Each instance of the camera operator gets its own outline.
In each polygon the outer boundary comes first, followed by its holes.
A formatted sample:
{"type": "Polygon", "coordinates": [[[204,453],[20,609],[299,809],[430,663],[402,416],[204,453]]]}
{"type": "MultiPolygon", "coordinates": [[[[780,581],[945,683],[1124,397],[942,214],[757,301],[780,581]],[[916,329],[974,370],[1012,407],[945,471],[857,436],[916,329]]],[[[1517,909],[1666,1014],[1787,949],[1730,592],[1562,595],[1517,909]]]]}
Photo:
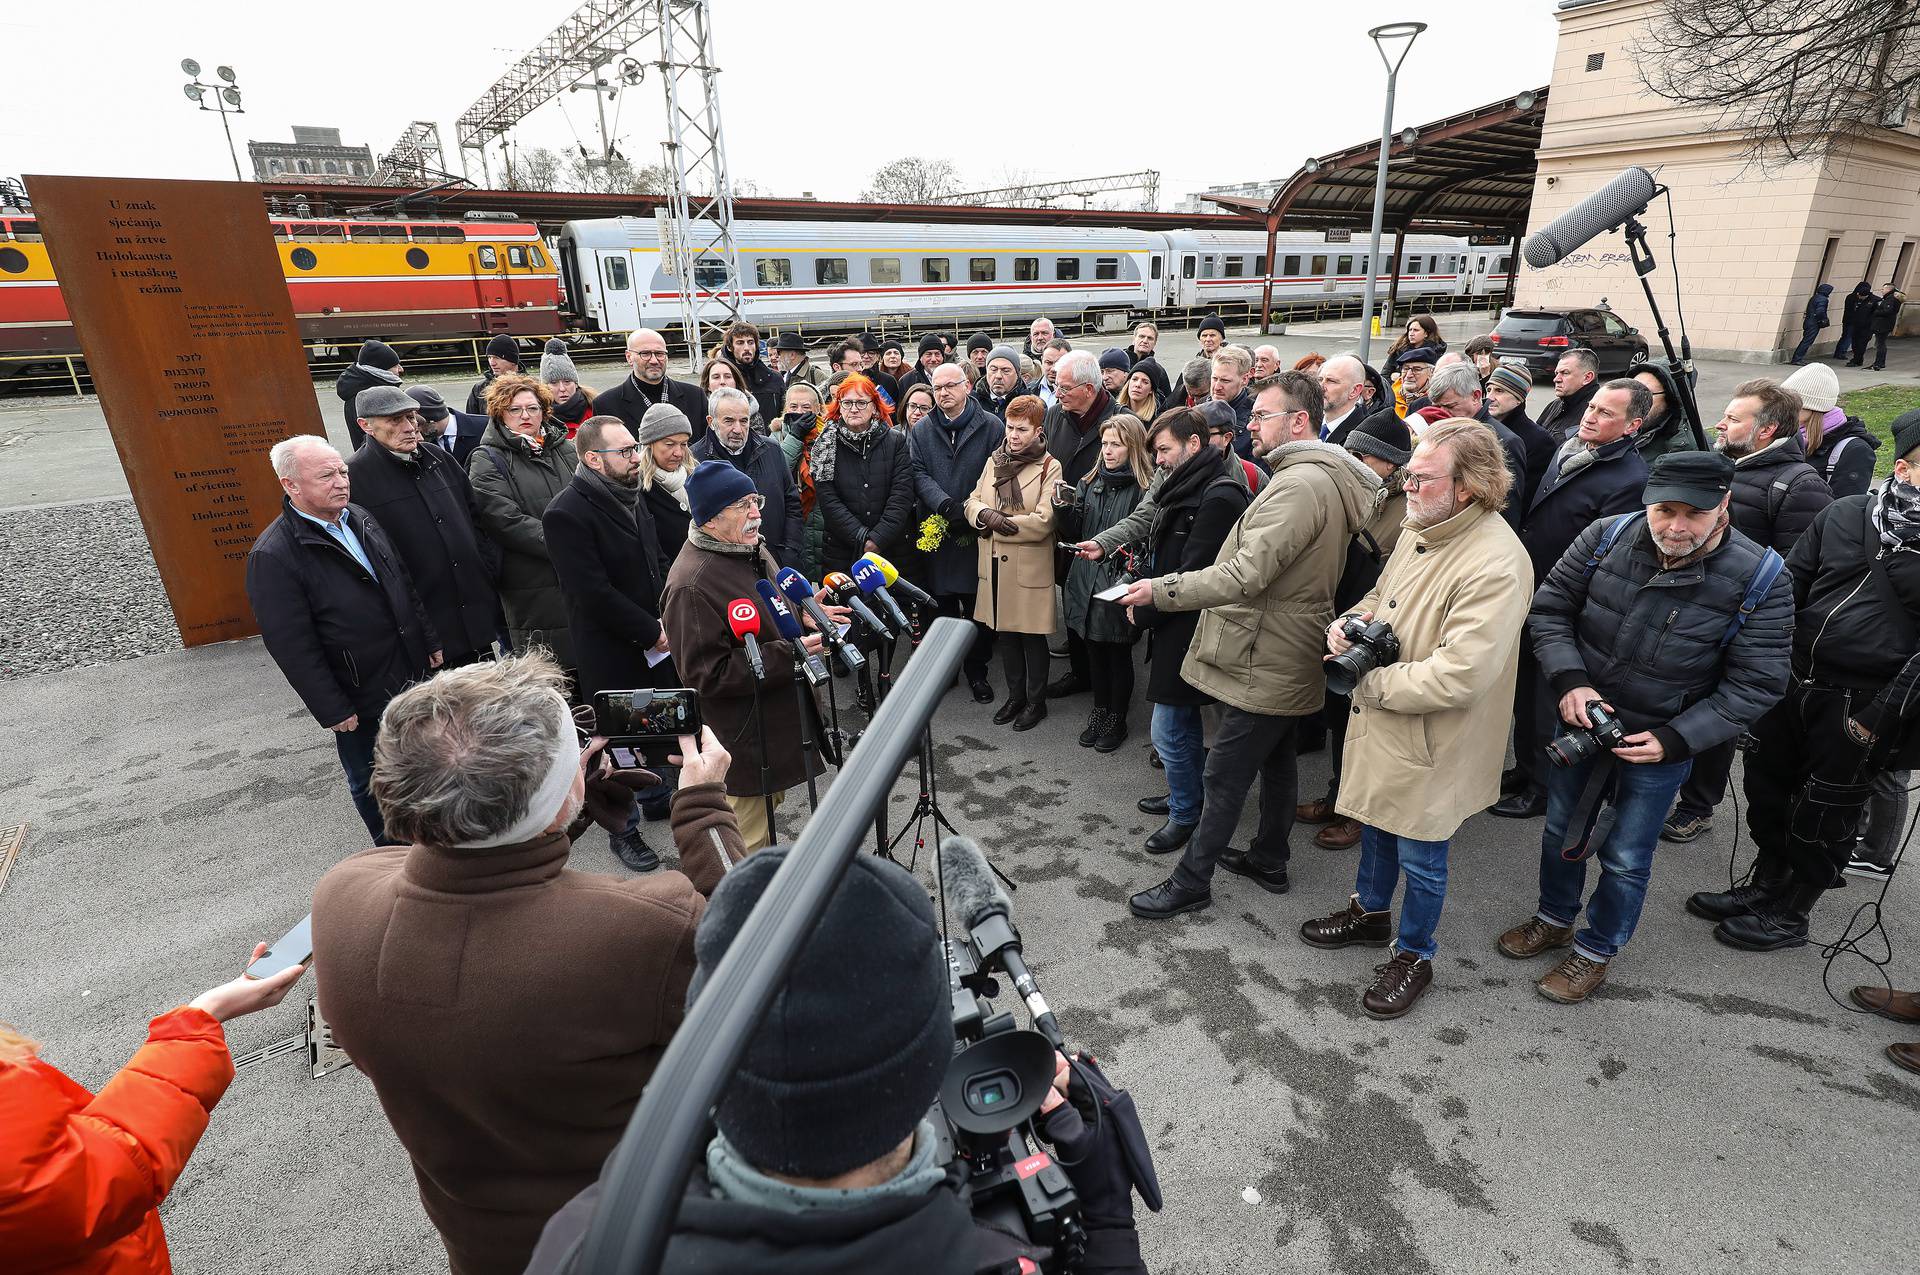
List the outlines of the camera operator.
{"type": "MultiPolygon", "coordinates": [[[[741,1057],[714,1115],[717,1132],[691,1174],[659,1269],[663,1272],[911,1272],[934,1275],[1035,1269],[1047,1251],[971,1217],[960,1163],[942,1163],[930,1114],[955,1049],[948,967],[928,890],[905,868],[872,855],[854,857],[741,1057]]],[[[1069,1169],[1089,1230],[1087,1270],[1142,1273],[1126,1175],[1113,1144],[1103,1140],[1069,1169]]],[[[791,849],[784,846],[753,855],[716,888],[694,940],[697,964],[690,1001],[721,962],[791,849]]],[[[572,1271],[601,1192],[596,1182],[553,1216],[527,1269],[529,1275],[572,1271]]],[[[1049,1141],[1073,1143],[1082,1132],[1077,1111],[1060,1097],[1067,1085],[1063,1060],[1039,1122],[1049,1141]]]]}
{"type": "Polygon", "coordinates": [[[583,808],[610,831],[624,826],[635,790],[659,781],[645,771],[611,771],[596,740],[583,754],[557,665],[539,654],[452,670],[399,694],[386,709],[371,783],[390,830],[410,844],[356,854],[326,874],[315,889],[312,928],[321,1007],[338,1044],[368,1076],[415,1171],[424,1208],[442,1237],[454,1275],[519,1275],[549,1215],[596,1177],[682,1016],[693,965],[693,938],[708,893],[745,853],[721,783],[730,759],[708,731],[700,745],[683,737],[671,823],[681,869],[621,879],[569,870],[570,828],[583,808]]]}
{"type": "Polygon", "coordinates": [[[1436,931],[1444,901],[1450,838],[1496,791],[1506,744],[1506,722],[1530,580],[1524,548],[1500,514],[1514,483],[1497,436],[1480,422],[1452,417],[1426,430],[1405,468],[1406,518],[1403,531],[1371,591],[1326,630],[1327,649],[1336,660],[1366,664],[1352,692],[1337,811],[1362,823],[1361,852],[1354,892],[1346,909],[1301,925],[1302,940],[1319,947],[1395,944],[1392,954],[1360,997],[1364,1012],[1379,1020],[1409,1013],[1431,981],[1436,931]],[[1397,937],[1389,910],[1396,881],[1404,873],[1407,885],[1397,937]],[[1376,646],[1376,620],[1390,626],[1397,645],[1376,646]],[[1368,626],[1367,651],[1355,651],[1353,620],[1368,626]]]}
{"type": "Polygon", "coordinates": [[[1810,909],[1845,868],[1874,779],[1884,770],[1912,768],[1920,749],[1912,724],[1920,703],[1920,486],[1920,412],[1910,412],[1893,421],[1895,461],[1892,475],[1878,491],[1836,500],[1818,515],[1787,558],[1796,609],[1792,649],[1792,679],[1783,700],[1756,723],[1744,773],[1748,825],[1759,852],[1749,882],[1726,892],[1694,894],[1687,910],[1718,922],[1714,937],[1735,947],[1764,952],[1806,944],[1810,909]]]}
{"type": "Polygon", "coordinates": [[[1214,566],[1134,582],[1119,601],[1131,607],[1152,604],[1162,612],[1202,611],[1181,671],[1182,679],[1222,704],[1221,723],[1205,764],[1202,819],[1169,879],[1129,899],[1133,914],[1160,921],[1211,904],[1211,880],[1216,863],[1276,894],[1288,891],[1289,838],[1297,802],[1296,734],[1302,718],[1318,713],[1326,691],[1320,649],[1350,539],[1374,516],[1382,486],[1380,477],[1346,449],[1319,441],[1323,396],[1315,378],[1288,370],[1258,385],[1250,422],[1272,476],[1225,538],[1214,566]],[[1248,793],[1257,777],[1261,784],[1260,825],[1246,852],[1228,849],[1248,793]]]}
{"type": "Polygon", "coordinates": [[[1496,946],[1503,955],[1526,960],[1572,942],[1572,952],[1536,983],[1541,995],[1563,1004],[1579,1003],[1601,985],[1612,959],[1631,937],[1642,909],[1661,823],[1695,756],[1740,734],[1778,700],[1786,687],[1793,620],[1791,586],[1777,557],[1729,524],[1735,465],[1725,455],[1690,450],[1657,456],[1644,489],[1645,511],[1593,522],[1554,565],[1535,597],[1529,620],[1536,657],[1570,731],[1553,742],[1536,914],[1501,935],[1496,946]],[[1587,924],[1576,934],[1590,856],[1599,859],[1600,879],[1586,904],[1587,924]]]}

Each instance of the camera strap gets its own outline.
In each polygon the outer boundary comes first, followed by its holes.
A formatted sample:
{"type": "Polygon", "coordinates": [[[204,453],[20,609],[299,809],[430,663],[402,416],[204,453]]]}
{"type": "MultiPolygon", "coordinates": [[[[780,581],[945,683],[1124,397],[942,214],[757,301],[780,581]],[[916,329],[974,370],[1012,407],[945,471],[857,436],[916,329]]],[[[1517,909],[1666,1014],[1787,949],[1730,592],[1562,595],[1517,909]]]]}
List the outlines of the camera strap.
{"type": "Polygon", "coordinates": [[[1560,853],[1563,860],[1580,863],[1604,846],[1612,830],[1615,814],[1612,804],[1619,760],[1607,751],[1595,760],[1568,823],[1560,853]]]}

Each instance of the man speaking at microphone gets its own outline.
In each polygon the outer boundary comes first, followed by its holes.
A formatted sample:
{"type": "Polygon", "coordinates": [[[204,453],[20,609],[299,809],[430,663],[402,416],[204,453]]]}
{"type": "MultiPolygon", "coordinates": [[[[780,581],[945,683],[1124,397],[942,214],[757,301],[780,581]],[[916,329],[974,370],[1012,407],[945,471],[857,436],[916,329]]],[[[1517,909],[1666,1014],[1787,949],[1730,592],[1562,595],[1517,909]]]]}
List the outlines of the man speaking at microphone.
{"type": "MultiPolygon", "coordinates": [[[[811,755],[799,746],[803,729],[818,737],[820,724],[810,696],[797,698],[790,688],[797,653],[762,607],[758,639],[766,679],[757,701],[765,720],[756,722],[755,673],[745,647],[734,636],[728,611],[735,599],[754,599],[761,581],[776,581],[779,568],[760,537],[763,498],[747,475],[730,465],[701,465],[686,482],[690,519],[689,538],[668,574],[662,605],[664,625],[682,682],[699,693],[704,721],[734,757],[726,779],[727,795],[749,852],[772,843],[768,806],[778,807],[786,789],[807,780],[811,755]],[[815,721],[802,723],[802,704],[815,721]]],[[[801,639],[805,656],[819,656],[823,636],[815,630],[801,639]]]]}

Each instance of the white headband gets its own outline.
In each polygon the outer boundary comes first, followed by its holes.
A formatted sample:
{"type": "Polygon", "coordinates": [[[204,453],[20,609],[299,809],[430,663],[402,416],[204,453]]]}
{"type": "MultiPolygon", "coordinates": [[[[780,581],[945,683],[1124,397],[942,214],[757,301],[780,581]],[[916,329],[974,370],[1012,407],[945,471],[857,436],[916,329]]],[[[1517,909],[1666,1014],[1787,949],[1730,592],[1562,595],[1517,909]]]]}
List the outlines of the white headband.
{"type": "Polygon", "coordinates": [[[491,848],[529,841],[549,827],[570,793],[574,779],[580,769],[581,750],[573,719],[564,699],[556,693],[554,699],[558,730],[549,770],[528,801],[524,815],[496,837],[465,843],[471,848],[491,848]]]}

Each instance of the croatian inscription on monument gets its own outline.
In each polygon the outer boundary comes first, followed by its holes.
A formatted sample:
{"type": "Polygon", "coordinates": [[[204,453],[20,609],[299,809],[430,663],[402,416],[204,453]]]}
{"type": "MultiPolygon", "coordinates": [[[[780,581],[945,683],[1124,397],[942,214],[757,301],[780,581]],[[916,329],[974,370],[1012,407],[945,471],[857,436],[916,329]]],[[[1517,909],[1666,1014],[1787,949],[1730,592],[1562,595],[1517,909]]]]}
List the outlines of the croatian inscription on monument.
{"type": "Polygon", "coordinates": [[[185,646],[250,636],[258,631],[244,592],[244,563],[253,540],[280,511],[281,493],[267,459],[272,444],[294,433],[325,434],[279,259],[257,187],[241,183],[28,176],[29,193],[185,646]]]}

